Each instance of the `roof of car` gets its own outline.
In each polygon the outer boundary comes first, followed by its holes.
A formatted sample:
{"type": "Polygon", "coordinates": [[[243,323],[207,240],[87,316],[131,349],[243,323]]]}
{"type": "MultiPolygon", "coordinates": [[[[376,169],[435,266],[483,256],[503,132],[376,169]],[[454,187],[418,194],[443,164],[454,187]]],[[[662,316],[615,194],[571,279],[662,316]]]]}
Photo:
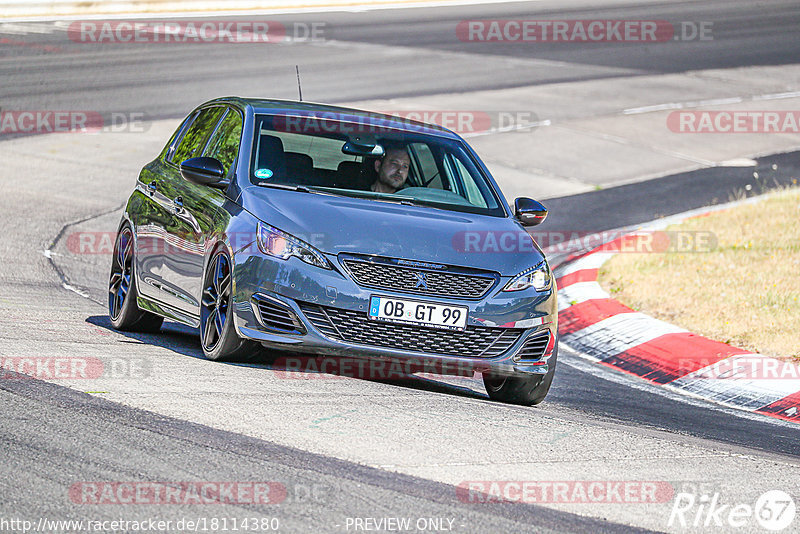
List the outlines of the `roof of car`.
{"type": "Polygon", "coordinates": [[[440,136],[452,139],[459,139],[458,135],[446,128],[433,124],[418,121],[399,116],[331,105],[302,101],[232,97],[226,97],[212,101],[237,104],[242,107],[251,107],[256,114],[311,116],[326,120],[345,122],[352,122],[365,125],[440,136]]]}

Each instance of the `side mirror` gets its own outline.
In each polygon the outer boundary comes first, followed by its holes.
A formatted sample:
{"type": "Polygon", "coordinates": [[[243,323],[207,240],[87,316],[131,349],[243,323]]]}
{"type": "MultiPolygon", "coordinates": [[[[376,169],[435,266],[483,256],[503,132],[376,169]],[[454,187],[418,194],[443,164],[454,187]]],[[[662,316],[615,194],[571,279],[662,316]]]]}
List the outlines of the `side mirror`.
{"type": "Polygon", "coordinates": [[[217,159],[208,157],[197,157],[185,160],[180,165],[180,171],[183,178],[194,183],[211,186],[226,186],[227,182],[223,180],[225,172],[222,165],[217,159]]]}
{"type": "Polygon", "coordinates": [[[548,212],[545,206],[536,200],[524,197],[515,199],[515,217],[521,222],[523,226],[535,226],[541,223],[546,219],[548,212]]]}

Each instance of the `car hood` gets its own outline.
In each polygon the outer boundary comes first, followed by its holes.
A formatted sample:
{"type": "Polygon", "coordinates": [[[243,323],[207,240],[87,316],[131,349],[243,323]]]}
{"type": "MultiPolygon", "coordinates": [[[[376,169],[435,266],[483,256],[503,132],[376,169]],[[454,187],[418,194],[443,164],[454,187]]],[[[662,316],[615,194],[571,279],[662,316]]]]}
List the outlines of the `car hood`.
{"type": "Polygon", "coordinates": [[[506,276],[512,276],[541,262],[544,256],[538,246],[529,239],[524,229],[513,219],[444,210],[421,206],[411,206],[365,199],[252,186],[243,190],[240,200],[241,206],[260,220],[301,239],[327,254],[336,255],[343,253],[374,255],[418,261],[461,266],[494,271],[506,276]]]}

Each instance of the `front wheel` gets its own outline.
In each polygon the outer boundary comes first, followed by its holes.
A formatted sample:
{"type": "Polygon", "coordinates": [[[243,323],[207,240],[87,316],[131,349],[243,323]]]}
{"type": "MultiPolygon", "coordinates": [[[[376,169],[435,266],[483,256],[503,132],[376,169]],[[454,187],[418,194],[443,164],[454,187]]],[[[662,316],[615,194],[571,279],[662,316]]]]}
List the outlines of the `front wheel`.
{"type": "Polygon", "coordinates": [[[549,369],[545,375],[527,376],[504,376],[485,373],[483,379],[485,387],[490,398],[501,402],[529,406],[539,404],[544,400],[550,389],[555,371],[557,359],[557,342],[553,354],[549,361],[549,369]]]}
{"type": "Polygon", "coordinates": [[[232,266],[230,258],[225,250],[220,250],[214,254],[208,266],[204,280],[201,307],[200,335],[204,355],[211,360],[241,360],[253,355],[258,350],[258,344],[251,341],[240,338],[236,332],[233,322],[232,289],[232,266]]]}
{"type": "Polygon", "coordinates": [[[133,234],[130,226],[126,224],[120,230],[117,236],[113,254],[109,285],[108,306],[110,319],[113,327],[118,330],[140,332],[158,332],[163,322],[163,318],[138,308],[135,272],[134,265],[133,234]]]}

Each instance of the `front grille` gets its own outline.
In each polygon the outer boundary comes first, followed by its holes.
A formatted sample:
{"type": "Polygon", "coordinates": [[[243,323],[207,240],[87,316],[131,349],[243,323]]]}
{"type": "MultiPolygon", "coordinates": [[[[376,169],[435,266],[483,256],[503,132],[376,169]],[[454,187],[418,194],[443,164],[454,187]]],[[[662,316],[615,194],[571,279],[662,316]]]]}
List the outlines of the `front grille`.
{"type": "Polygon", "coordinates": [[[305,333],[305,329],[295,314],[286,306],[263,296],[254,294],[253,299],[254,308],[258,315],[261,322],[265,327],[289,333],[305,333]]]}
{"type": "Polygon", "coordinates": [[[528,338],[520,351],[515,358],[516,360],[537,361],[543,357],[546,349],[550,340],[550,335],[549,330],[535,335],[528,338]]]}
{"type": "Polygon", "coordinates": [[[300,303],[300,309],[314,326],[328,338],[355,344],[442,355],[489,358],[503,354],[520,338],[523,329],[494,328],[477,326],[469,326],[463,331],[446,330],[383,322],[369,319],[366,312],[358,312],[304,303],[300,303]]]}
{"type": "Polygon", "coordinates": [[[342,262],[359,285],[395,291],[455,298],[477,299],[483,297],[491,288],[495,284],[496,278],[490,275],[477,275],[458,273],[423,270],[415,268],[359,260],[347,259],[342,262]],[[425,283],[421,283],[420,276],[424,273],[425,283]]]}

